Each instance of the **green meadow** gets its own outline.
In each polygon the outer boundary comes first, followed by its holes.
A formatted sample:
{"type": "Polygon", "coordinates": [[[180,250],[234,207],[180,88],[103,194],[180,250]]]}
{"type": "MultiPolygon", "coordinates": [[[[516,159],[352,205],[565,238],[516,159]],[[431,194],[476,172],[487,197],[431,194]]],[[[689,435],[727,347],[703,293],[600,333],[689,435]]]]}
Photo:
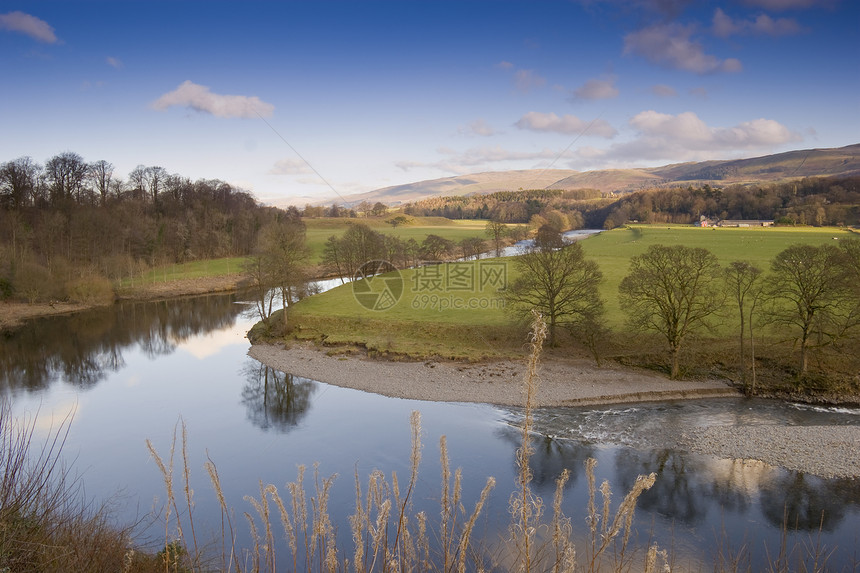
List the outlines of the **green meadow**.
{"type": "Polygon", "coordinates": [[[379,232],[406,240],[413,238],[419,243],[432,233],[456,242],[465,238],[474,237],[488,238],[484,230],[487,222],[483,220],[453,220],[441,217],[410,217],[410,223],[393,228],[386,221],[396,215],[381,217],[373,217],[352,219],[336,218],[305,219],[307,243],[311,251],[311,262],[320,263],[325,243],[331,236],[341,237],[351,223],[362,223],[379,232]]]}
{"type": "MultiPolygon", "coordinates": [[[[347,284],[317,296],[306,299],[294,306],[290,316],[296,338],[322,341],[326,344],[349,344],[362,346],[373,352],[408,355],[415,358],[434,356],[473,359],[522,355],[525,326],[516,322],[505,310],[497,295],[497,287],[516,278],[513,258],[454,263],[407,270],[371,281],[372,285],[360,288],[367,293],[364,307],[356,298],[353,285],[347,284]],[[381,301],[386,289],[396,293],[397,304],[379,304],[382,308],[372,309],[373,291],[381,301]]],[[[607,325],[616,332],[624,326],[624,317],[618,302],[618,286],[628,271],[629,259],[644,252],[649,246],[658,244],[708,248],[724,265],[736,260],[749,261],[767,272],[774,255],[795,243],[820,244],[850,237],[851,231],[834,228],[701,228],[682,226],[630,225],[585,239],[582,244],[587,256],[596,261],[604,275],[602,294],[607,310],[607,325]]],[[[729,312],[717,334],[727,336],[735,331],[734,315],[729,312]]]]}

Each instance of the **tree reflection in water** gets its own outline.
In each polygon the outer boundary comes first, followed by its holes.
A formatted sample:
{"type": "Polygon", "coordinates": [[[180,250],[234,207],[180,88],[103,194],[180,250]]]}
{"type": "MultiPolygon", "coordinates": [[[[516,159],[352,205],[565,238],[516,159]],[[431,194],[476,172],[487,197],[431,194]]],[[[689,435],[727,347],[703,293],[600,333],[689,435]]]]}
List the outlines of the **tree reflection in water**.
{"type": "Polygon", "coordinates": [[[92,387],[111,373],[124,368],[123,350],[136,344],[147,357],[152,359],[172,353],[181,342],[197,335],[232,326],[244,307],[235,303],[236,295],[211,295],[154,302],[129,302],[69,315],[30,320],[20,328],[0,333],[0,393],[21,389],[40,391],[59,379],[81,388],[92,387]]]}
{"type": "Polygon", "coordinates": [[[297,425],[309,410],[312,395],[316,392],[318,384],[314,381],[275,370],[257,361],[250,361],[245,369],[246,383],[242,391],[242,402],[246,407],[248,419],[255,425],[266,431],[271,429],[280,433],[285,433],[297,425]]]}
{"type": "MultiPolygon", "coordinates": [[[[573,488],[584,471],[584,464],[587,459],[595,456],[596,450],[595,445],[577,441],[567,440],[559,440],[543,435],[534,435],[531,439],[533,451],[529,458],[529,465],[533,476],[532,483],[537,491],[552,493],[556,487],[556,482],[564,469],[570,470],[570,477],[565,486],[566,490],[573,488]]],[[[522,434],[519,428],[505,426],[498,433],[504,440],[511,443],[514,452],[522,445],[522,434]]],[[[511,462],[515,472],[517,471],[515,455],[511,462]]]]}
{"type": "Polygon", "coordinates": [[[827,480],[793,471],[784,471],[775,479],[764,485],[761,496],[762,511],[769,522],[776,527],[786,526],[789,530],[810,531],[834,531],[842,521],[849,507],[860,505],[860,496],[854,480],[844,479],[827,480]]]}

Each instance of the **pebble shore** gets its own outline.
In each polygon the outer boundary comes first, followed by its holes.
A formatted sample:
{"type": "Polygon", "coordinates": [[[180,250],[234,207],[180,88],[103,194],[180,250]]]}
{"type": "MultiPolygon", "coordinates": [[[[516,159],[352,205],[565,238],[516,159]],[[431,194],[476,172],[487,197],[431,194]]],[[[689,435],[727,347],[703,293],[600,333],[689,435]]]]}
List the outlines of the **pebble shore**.
{"type": "MultiPolygon", "coordinates": [[[[361,355],[338,354],[336,350],[321,350],[312,345],[294,345],[288,348],[263,344],[253,344],[248,355],[277,370],[335,385],[404,399],[483,403],[506,406],[522,406],[525,363],[508,360],[479,363],[462,363],[442,361],[400,362],[369,359],[361,355]]],[[[692,428],[676,441],[676,446],[693,452],[726,459],[756,459],[771,465],[825,477],[860,478],[860,426],[775,426],[759,425],[746,427],[722,426],[692,428]]],[[[541,362],[536,407],[594,405],[697,398],[739,396],[736,390],[717,380],[689,381],[670,380],[657,374],[613,367],[599,368],[587,361],[553,359],[541,362]]]]}

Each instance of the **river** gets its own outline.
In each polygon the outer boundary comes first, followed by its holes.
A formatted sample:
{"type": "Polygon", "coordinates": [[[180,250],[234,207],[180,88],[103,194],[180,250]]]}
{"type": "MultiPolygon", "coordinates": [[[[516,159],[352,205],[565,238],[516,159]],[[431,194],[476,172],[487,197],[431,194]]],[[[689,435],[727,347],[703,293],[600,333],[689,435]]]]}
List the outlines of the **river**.
{"type": "MultiPolygon", "coordinates": [[[[186,425],[198,531],[214,533],[221,515],[203,466],[208,456],[217,464],[228,504],[236,509],[239,529],[246,530],[242,512],[251,510],[243,496],[259,496],[259,482],[272,483],[281,489],[296,478],[297,466],[319,464],[320,475],[338,474],[330,504],[342,543],[349,540],[347,516],[354,510],[354,473],[365,479],[375,469],[408,476],[410,444],[409,417],[413,409],[421,412],[424,449],[415,508],[437,516],[440,496],[438,438],[446,434],[452,467],[463,467],[463,504],[471,510],[488,475],[498,481],[477,531],[493,542],[505,533],[509,495],[515,486],[515,457],[523,413],[516,409],[470,404],[421,402],[383,397],[274,372],[246,355],[249,345],[244,335],[256,319],[250,306],[235,295],[215,295],[167,301],[123,304],[73,315],[33,320],[0,340],[0,390],[16,415],[35,418],[38,436],[46,436],[70,413],[74,414],[64,452],[93,499],[114,499],[120,522],[148,516],[164,499],[162,478],[144,443],[149,438],[163,457],[168,456],[174,429],[180,421],[186,425]]],[[[828,563],[830,570],[850,570],[857,563],[860,540],[860,482],[855,479],[825,479],[748,460],[721,460],[684,451],[666,439],[694,425],[732,425],[740,432],[749,424],[820,425],[860,424],[859,410],[818,408],[763,400],[721,399],[537,411],[532,466],[535,490],[551,505],[554,481],[564,467],[572,471],[563,506],[577,533],[584,533],[588,491],[582,464],[590,457],[598,459],[597,478],[611,481],[616,503],[639,474],[657,472],[657,484],[640,498],[636,519],[640,546],[655,541],[676,555],[676,565],[711,570],[720,553],[747,547],[752,570],[760,570],[779,549],[783,523],[788,521],[788,545],[821,543],[833,552],[828,563]]],[[[156,543],[163,538],[163,526],[143,520],[140,538],[156,543]]],[[[239,540],[250,543],[247,532],[239,540]]]]}

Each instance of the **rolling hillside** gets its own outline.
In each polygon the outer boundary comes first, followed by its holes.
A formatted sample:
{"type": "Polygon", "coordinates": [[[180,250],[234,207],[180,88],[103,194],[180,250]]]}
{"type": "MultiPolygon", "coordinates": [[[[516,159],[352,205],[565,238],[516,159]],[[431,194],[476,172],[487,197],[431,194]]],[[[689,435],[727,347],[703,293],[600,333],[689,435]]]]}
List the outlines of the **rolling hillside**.
{"type": "Polygon", "coordinates": [[[706,183],[722,185],[777,181],[796,178],[854,174],[860,173],[860,143],[840,148],[800,150],[753,158],[734,160],[717,160],[674,164],[650,168],[599,170],[581,172],[561,169],[488,172],[429,180],[389,187],[345,197],[350,206],[365,201],[396,205],[435,196],[452,196],[522,189],[597,189],[604,192],[624,193],[645,188],[684,184],[702,185],[706,183]]]}

